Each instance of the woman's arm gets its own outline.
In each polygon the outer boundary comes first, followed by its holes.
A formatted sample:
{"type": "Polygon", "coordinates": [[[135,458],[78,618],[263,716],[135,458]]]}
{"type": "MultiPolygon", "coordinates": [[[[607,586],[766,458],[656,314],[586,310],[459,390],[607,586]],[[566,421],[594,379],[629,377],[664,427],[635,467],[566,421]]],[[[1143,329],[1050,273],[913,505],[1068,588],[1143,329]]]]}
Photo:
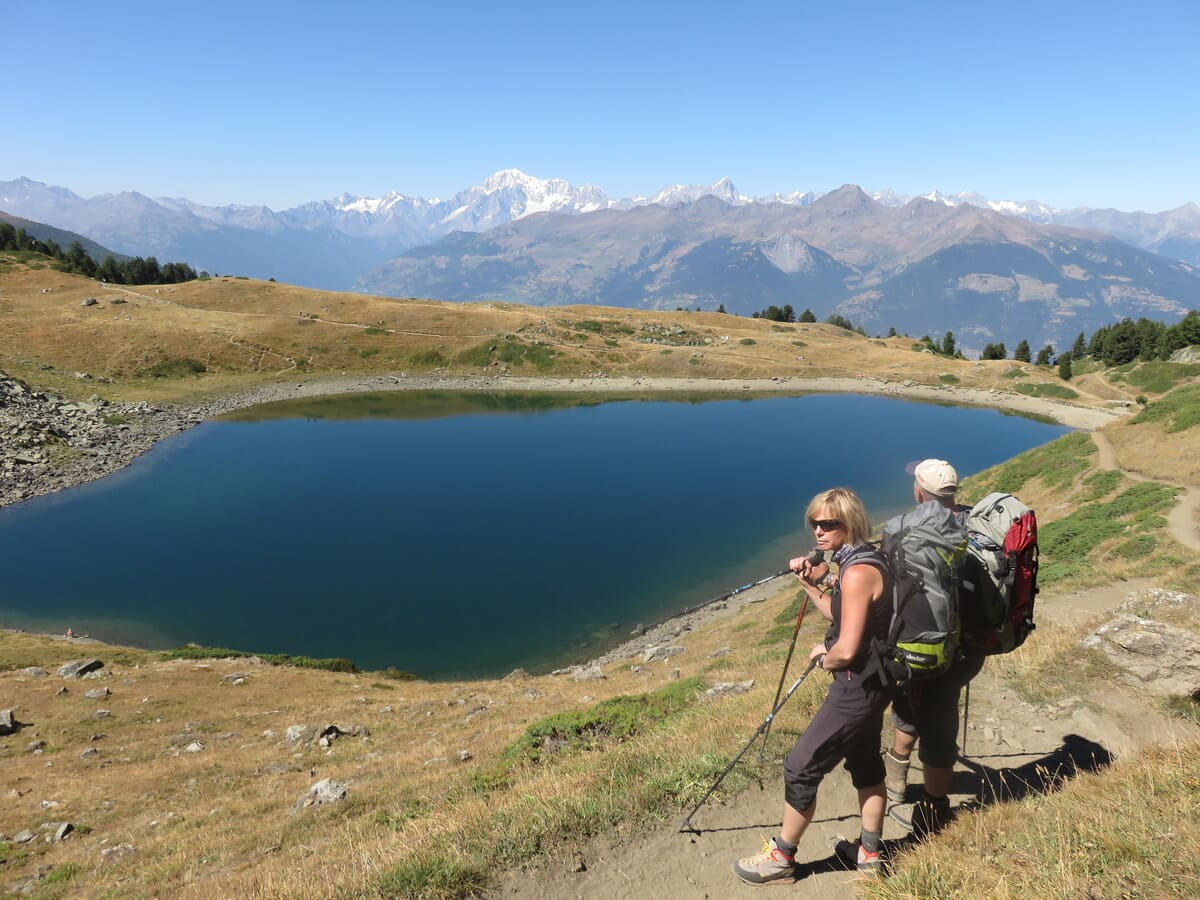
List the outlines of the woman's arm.
{"type": "Polygon", "coordinates": [[[830,587],[824,584],[824,579],[831,573],[828,564],[821,562],[814,565],[810,558],[799,557],[790,560],[789,567],[797,576],[801,586],[810,600],[827,620],[832,621],[831,604],[832,591],[830,587]]]}
{"type": "Polygon", "coordinates": [[[844,668],[854,660],[863,644],[866,636],[870,604],[883,594],[883,576],[873,565],[860,564],[849,568],[842,576],[841,620],[838,640],[828,650],[821,664],[824,669],[835,670],[844,668]]]}

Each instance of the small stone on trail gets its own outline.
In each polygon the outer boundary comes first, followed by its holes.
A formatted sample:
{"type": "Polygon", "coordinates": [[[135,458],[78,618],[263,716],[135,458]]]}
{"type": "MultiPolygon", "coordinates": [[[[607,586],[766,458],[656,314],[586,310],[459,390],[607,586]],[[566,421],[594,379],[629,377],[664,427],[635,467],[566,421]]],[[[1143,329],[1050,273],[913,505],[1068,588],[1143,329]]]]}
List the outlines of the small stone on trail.
{"type": "Polygon", "coordinates": [[[468,750],[462,749],[464,750],[459,750],[457,755],[460,762],[464,762],[468,761],[474,757],[468,750]]]}
{"type": "Polygon", "coordinates": [[[88,699],[93,700],[103,699],[109,696],[111,692],[107,686],[86,691],[84,696],[88,699]]]}
{"type": "Polygon", "coordinates": [[[741,682],[734,683],[724,682],[718,682],[706,691],[705,697],[714,697],[734,695],[748,692],[754,685],[753,679],[741,682]]]}
{"type": "Polygon", "coordinates": [[[127,843],[121,844],[103,849],[100,854],[102,864],[112,863],[132,854],[137,852],[134,845],[127,843]]]}

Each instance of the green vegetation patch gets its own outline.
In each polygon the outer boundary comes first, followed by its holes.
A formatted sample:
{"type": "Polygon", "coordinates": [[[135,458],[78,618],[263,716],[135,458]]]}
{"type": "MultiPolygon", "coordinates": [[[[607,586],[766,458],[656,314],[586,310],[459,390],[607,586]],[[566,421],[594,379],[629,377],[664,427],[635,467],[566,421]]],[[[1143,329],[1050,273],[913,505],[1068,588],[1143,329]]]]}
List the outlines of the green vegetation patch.
{"type": "Polygon", "coordinates": [[[255,654],[250,652],[220,648],[211,648],[194,645],[188,645],[183,647],[157,652],[157,657],[163,660],[184,659],[242,658],[255,656],[271,665],[316,669],[339,672],[356,673],[360,671],[351,661],[343,658],[313,658],[283,654],[255,654]]]}
{"type": "Polygon", "coordinates": [[[425,898],[457,898],[477,895],[488,883],[490,865],[486,859],[468,857],[461,853],[439,853],[431,851],[409,858],[385,871],[379,881],[380,895],[386,897],[425,898]]]}
{"type": "Polygon", "coordinates": [[[1111,377],[1147,391],[1160,394],[1165,393],[1190,378],[1200,374],[1200,364],[1176,363],[1158,360],[1149,362],[1131,363],[1117,367],[1111,377]]]}
{"type": "Polygon", "coordinates": [[[482,368],[498,363],[520,367],[531,365],[540,372],[546,372],[552,370],[559,352],[542,343],[528,343],[513,335],[507,335],[501,338],[494,339],[463,351],[456,358],[457,362],[464,365],[482,368]]]}
{"type": "Polygon", "coordinates": [[[1023,378],[1028,377],[1029,373],[1018,367],[1013,367],[1002,373],[1002,377],[1010,379],[1023,378]]]}
{"type": "Polygon", "coordinates": [[[1200,386],[1188,386],[1171,391],[1160,399],[1149,404],[1131,420],[1131,424],[1138,424],[1146,422],[1155,422],[1161,424],[1165,431],[1169,433],[1183,431],[1200,423],[1200,386]]]}
{"type": "Polygon", "coordinates": [[[1160,544],[1153,536],[1147,541],[1148,532],[1161,530],[1166,521],[1156,514],[1173,506],[1179,488],[1151,482],[1140,482],[1123,491],[1111,501],[1084,503],[1068,516],[1041,526],[1039,530],[1039,549],[1041,556],[1039,583],[1045,586],[1077,576],[1096,564],[1088,557],[1104,543],[1127,534],[1135,542],[1116,551],[1123,559],[1149,558],[1160,544]]]}
{"type": "Polygon", "coordinates": [[[41,886],[47,886],[69,882],[77,876],[83,871],[81,866],[73,863],[67,863],[53,867],[41,881],[41,886]]]}
{"type": "Polygon", "coordinates": [[[746,346],[752,346],[757,343],[754,339],[746,337],[739,340],[739,344],[746,346]]]}
{"type": "Polygon", "coordinates": [[[430,348],[413,353],[409,358],[411,363],[416,366],[433,368],[445,366],[448,361],[446,356],[440,349],[430,348]]]}
{"type": "Polygon", "coordinates": [[[1117,470],[1101,470],[1090,475],[1083,479],[1083,485],[1086,490],[1081,498],[1082,502],[1093,502],[1109,495],[1127,480],[1123,473],[1117,470]]]}
{"type": "Polygon", "coordinates": [[[369,335],[382,335],[387,333],[385,329],[379,327],[373,326],[369,326],[364,330],[364,334],[369,335]]]}
{"type": "Polygon", "coordinates": [[[553,714],[530,725],[519,739],[503,751],[501,759],[511,764],[524,762],[539,763],[547,758],[567,752],[589,750],[611,742],[619,742],[658,724],[693,704],[707,688],[707,684],[697,676],[672,683],[656,691],[638,695],[620,695],[598,703],[587,709],[553,714]]]}
{"type": "Polygon", "coordinates": [[[1200,696],[1194,695],[1184,695],[1166,699],[1163,704],[1165,710],[1169,715],[1189,721],[1196,725],[1200,725],[1200,696]]]}
{"type": "Polygon", "coordinates": [[[138,377],[169,378],[175,378],[198,375],[207,371],[205,364],[192,358],[184,357],[167,357],[152,365],[136,370],[134,374],[138,377]]]}
{"type": "Polygon", "coordinates": [[[960,380],[956,375],[946,373],[948,374],[940,374],[938,380],[944,384],[959,384],[960,380]]]}
{"type": "Polygon", "coordinates": [[[1089,434],[1085,432],[1073,432],[1050,443],[1018,455],[1009,461],[966,481],[967,493],[974,503],[990,491],[1000,491],[1017,494],[1026,483],[1037,476],[1050,487],[1066,488],[1080,475],[1093,465],[1098,452],[1089,434]]]}
{"type": "Polygon", "coordinates": [[[1079,397],[1078,393],[1072,389],[1056,384],[1032,383],[1034,384],[1020,384],[1015,386],[1014,390],[1021,394],[1037,398],[1070,399],[1075,399],[1079,397]]]}

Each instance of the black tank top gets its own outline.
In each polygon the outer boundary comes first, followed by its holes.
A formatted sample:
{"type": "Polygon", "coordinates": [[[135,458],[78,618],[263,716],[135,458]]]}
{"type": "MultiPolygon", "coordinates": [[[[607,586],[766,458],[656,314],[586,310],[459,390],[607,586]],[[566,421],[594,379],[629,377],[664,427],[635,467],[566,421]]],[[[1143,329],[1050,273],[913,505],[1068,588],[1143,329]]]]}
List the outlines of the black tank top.
{"type": "Polygon", "coordinates": [[[891,605],[888,601],[888,571],[884,555],[873,544],[864,544],[850,549],[846,554],[840,551],[833,557],[840,567],[838,577],[831,598],[832,623],[826,635],[826,648],[832,647],[840,635],[842,596],[842,581],[847,571],[855,565],[870,565],[880,571],[884,581],[884,591],[880,598],[869,603],[866,632],[859,644],[858,652],[846,669],[857,674],[863,670],[874,637],[881,643],[886,643],[889,635],[892,613],[891,605]]]}

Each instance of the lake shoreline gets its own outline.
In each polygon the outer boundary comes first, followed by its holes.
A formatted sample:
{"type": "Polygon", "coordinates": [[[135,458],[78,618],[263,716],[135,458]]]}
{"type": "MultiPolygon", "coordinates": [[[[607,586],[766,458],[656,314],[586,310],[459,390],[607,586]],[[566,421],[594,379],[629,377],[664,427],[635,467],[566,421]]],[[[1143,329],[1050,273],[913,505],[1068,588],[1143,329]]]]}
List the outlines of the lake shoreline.
{"type": "Polygon", "coordinates": [[[15,379],[0,375],[0,422],[29,443],[32,434],[32,451],[16,440],[0,459],[0,508],[96,480],[120,470],[161,441],[217,416],[277,401],[355,393],[398,391],[432,391],[622,395],[700,394],[742,396],[848,393],[994,408],[1043,417],[1069,427],[1092,431],[1125,415],[1123,410],[1082,406],[1006,392],[874,378],[816,378],[782,377],[750,379],[631,377],[560,378],[503,376],[350,376],[263,385],[190,404],[108,403],[98,398],[80,402],[33,390],[15,379]]]}
{"type": "MultiPolygon", "coordinates": [[[[22,404],[0,404],[9,416],[16,409],[78,439],[84,445],[78,457],[56,471],[37,477],[35,465],[0,471],[0,507],[89,482],[121,470],[157,442],[217,416],[277,401],[367,392],[436,390],[499,393],[567,393],[617,397],[696,394],[738,396],[790,396],[824,393],[846,393],[887,396],[949,404],[1010,409],[1051,418],[1071,427],[1091,430],[1119,417],[1123,413],[1047,401],[1003,392],[891,382],[871,378],[769,379],[558,378],[397,376],[369,376],[266,385],[189,405],[155,407],[147,404],[108,404],[101,401],[68,401],[25,389],[22,404]],[[124,419],[119,427],[107,423],[124,419]]],[[[671,615],[643,628],[591,660],[568,665],[566,672],[638,656],[650,648],[666,644],[684,632],[770,596],[781,587],[776,574],[671,615]]],[[[0,391],[7,381],[0,375],[0,391]]]]}

